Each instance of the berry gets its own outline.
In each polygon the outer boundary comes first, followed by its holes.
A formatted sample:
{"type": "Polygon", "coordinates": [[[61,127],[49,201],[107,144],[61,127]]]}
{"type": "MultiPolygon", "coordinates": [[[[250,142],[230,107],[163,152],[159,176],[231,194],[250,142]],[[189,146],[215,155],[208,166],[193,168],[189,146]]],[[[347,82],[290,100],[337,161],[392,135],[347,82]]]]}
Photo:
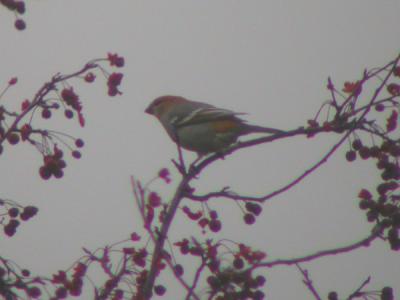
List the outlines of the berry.
{"type": "Polygon", "coordinates": [[[360,139],[355,139],[352,143],[352,145],[353,149],[357,151],[360,150],[363,145],[360,139]]]}
{"type": "Polygon", "coordinates": [[[165,294],[166,290],[166,288],[162,285],[158,285],[154,287],[155,294],[158,294],[156,295],[161,296],[165,294]]]}
{"type": "Polygon", "coordinates": [[[49,119],[51,117],[51,113],[50,109],[46,108],[42,110],[42,118],[47,119],[49,119]]]}
{"type": "Polygon", "coordinates": [[[265,284],[266,280],[264,276],[260,275],[255,278],[255,279],[257,283],[257,286],[263,286],[265,284]]]}
{"type": "Polygon", "coordinates": [[[356,152],[352,150],[350,150],[346,152],[346,160],[350,162],[354,161],[355,159],[356,161],[356,152]]]}
{"type": "Polygon", "coordinates": [[[67,108],[64,112],[65,117],[69,119],[73,118],[73,114],[74,115],[72,110],[68,109],[67,108]]]}
{"type": "Polygon", "coordinates": [[[184,270],[182,266],[183,265],[178,264],[174,266],[174,269],[175,275],[180,276],[182,276],[184,272],[184,270]]]}
{"type": "Polygon", "coordinates": [[[216,219],[212,219],[209,223],[209,227],[212,232],[219,232],[221,229],[222,225],[220,221],[216,219]]]}
{"type": "Polygon", "coordinates": [[[256,300],[261,300],[265,298],[265,294],[262,291],[258,290],[254,292],[253,295],[253,299],[256,300]]]}
{"type": "Polygon", "coordinates": [[[30,271],[26,269],[23,269],[21,272],[21,274],[25,277],[29,277],[30,275],[30,271]]]}
{"type": "Polygon", "coordinates": [[[93,82],[95,80],[96,76],[91,72],[90,72],[86,74],[84,78],[85,81],[89,83],[93,82]]]}
{"type": "Polygon", "coordinates": [[[239,258],[235,258],[233,262],[233,266],[237,269],[242,269],[244,267],[244,263],[243,259],[239,258]]]}
{"type": "Polygon", "coordinates": [[[28,288],[27,293],[30,297],[35,298],[39,298],[41,296],[41,292],[39,288],[37,287],[30,287],[32,288],[28,288]]]}
{"type": "Polygon", "coordinates": [[[17,19],[14,24],[15,28],[21,31],[25,29],[26,27],[26,22],[25,24],[24,20],[20,19],[17,19]]]}
{"type": "Polygon", "coordinates": [[[213,219],[217,219],[218,218],[218,214],[217,211],[213,210],[209,212],[210,218],[213,219]]]}
{"type": "Polygon", "coordinates": [[[55,293],[58,300],[59,299],[63,299],[67,297],[68,295],[67,289],[63,287],[59,287],[56,291],[55,293]]]}
{"type": "Polygon", "coordinates": [[[41,166],[39,170],[39,173],[42,179],[47,180],[51,177],[51,171],[49,170],[50,169],[44,166],[41,166]]]}
{"type": "Polygon", "coordinates": [[[80,159],[81,157],[81,152],[80,152],[76,150],[75,150],[73,151],[72,152],[72,156],[76,159],[80,159]]]}
{"type": "Polygon", "coordinates": [[[10,133],[12,134],[9,134],[7,138],[8,142],[12,145],[16,145],[20,140],[19,135],[15,133],[10,133]]]}
{"type": "Polygon", "coordinates": [[[257,203],[247,202],[245,205],[246,210],[257,216],[262,212],[262,207],[258,204],[257,203]]]}
{"type": "Polygon", "coordinates": [[[333,291],[329,293],[328,296],[328,300],[338,300],[338,294],[335,292],[333,291]]]}
{"type": "Polygon", "coordinates": [[[364,146],[363,145],[359,151],[359,154],[362,159],[364,159],[364,160],[369,158],[370,156],[370,152],[368,147],[364,146]]]}
{"type": "Polygon", "coordinates": [[[83,140],[78,138],[78,139],[75,140],[75,143],[76,147],[81,148],[84,146],[84,141],[83,140]]]}
{"type": "Polygon", "coordinates": [[[19,212],[18,208],[14,207],[10,208],[8,211],[8,215],[12,218],[14,218],[18,216],[19,212]]]}
{"type": "Polygon", "coordinates": [[[254,224],[255,222],[255,218],[253,214],[248,213],[244,215],[244,222],[248,225],[254,224]]]}
{"type": "Polygon", "coordinates": [[[375,110],[378,112],[383,112],[385,108],[385,106],[381,103],[375,105],[375,110]]]}
{"type": "Polygon", "coordinates": [[[393,289],[390,287],[385,287],[382,289],[381,296],[381,300],[393,300],[394,298],[393,293],[393,289]]]}
{"type": "Polygon", "coordinates": [[[21,220],[26,221],[36,215],[38,211],[38,208],[34,206],[26,206],[20,216],[21,220]]]}

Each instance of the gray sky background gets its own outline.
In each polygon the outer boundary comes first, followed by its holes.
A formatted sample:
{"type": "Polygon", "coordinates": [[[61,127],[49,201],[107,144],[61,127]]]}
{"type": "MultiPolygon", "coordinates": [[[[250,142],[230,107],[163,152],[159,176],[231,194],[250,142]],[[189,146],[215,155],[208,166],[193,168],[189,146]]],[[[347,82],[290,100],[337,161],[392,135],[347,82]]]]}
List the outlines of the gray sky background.
{"type": "MultiPolygon", "coordinates": [[[[364,69],[383,65],[396,56],[400,48],[399,0],[282,1],[174,0],[166,1],[39,0],[27,2],[27,31],[20,33],[13,29],[13,15],[0,9],[0,82],[4,87],[10,77],[19,76],[18,85],[7,93],[1,104],[18,107],[23,99],[32,97],[38,88],[56,72],[68,73],[76,70],[89,59],[103,56],[108,52],[117,52],[126,58],[122,96],[110,99],[99,75],[95,85],[78,84],[76,88],[83,101],[87,123],[83,131],[73,122],[64,122],[63,116],[39,123],[83,138],[86,144],[81,161],[70,160],[63,179],[43,182],[36,173],[42,161],[40,155],[27,145],[6,148],[0,160],[1,197],[17,200],[23,204],[33,204],[39,207],[40,214],[21,229],[13,239],[0,239],[1,253],[40,274],[50,274],[67,267],[82,254],[81,246],[92,249],[126,238],[133,231],[142,232],[140,219],[132,197],[129,176],[133,175],[145,181],[151,179],[163,167],[173,168],[170,159],[176,157],[176,149],[156,120],[144,114],[143,110],[153,98],[165,94],[175,94],[250,114],[246,117],[251,123],[285,129],[292,129],[305,124],[316,112],[323,101],[327,100],[326,79],[330,74],[339,87],[344,81],[358,79],[364,69]]],[[[233,202],[219,200],[209,203],[223,215],[224,230],[214,237],[243,241],[267,252],[270,258],[285,258],[303,255],[349,243],[367,235],[371,227],[358,207],[356,196],[361,187],[373,187],[378,178],[370,162],[345,163],[342,149],[327,164],[297,187],[265,204],[263,213],[254,226],[244,226],[240,211],[233,202]]],[[[209,191],[229,185],[235,191],[246,194],[262,195],[282,186],[320,158],[339,137],[333,135],[312,139],[298,138],[245,150],[213,165],[196,183],[198,191],[209,191]]],[[[389,251],[386,244],[379,242],[370,247],[353,253],[324,259],[305,265],[323,296],[333,289],[347,296],[369,275],[373,275],[371,288],[382,288],[385,283],[396,287],[399,294],[400,262],[397,254],[389,251]]],[[[301,275],[293,268],[282,267],[267,271],[266,296],[270,299],[311,299],[301,281],[301,275]]],[[[198,228],[187,224],[185,218],[178,217],[173,225],[171,239],[199,234],[198,228]]],[[[174,187],[155,184],[153,188],[168,196],[174,187]]],[[[193,159],[193,155],[185,153],[186,159],[193,159]]]]}

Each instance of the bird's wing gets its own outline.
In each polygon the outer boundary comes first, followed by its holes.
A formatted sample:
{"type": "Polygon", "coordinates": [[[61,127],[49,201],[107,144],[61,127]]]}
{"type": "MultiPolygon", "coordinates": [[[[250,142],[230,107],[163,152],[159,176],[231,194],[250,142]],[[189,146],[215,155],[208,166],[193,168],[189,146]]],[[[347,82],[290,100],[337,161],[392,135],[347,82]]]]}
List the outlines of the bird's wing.
{"type": "Polygon", "coordinates": [[[238,113],[230,110],[217,108],[212,106],[205,107],[200,107],[194,110],[190,113],[180,118],[178,116],[174,121],[174,125],[178,127],[186,126],[196,124],[208,122],[220,119],[230,118],[235,117],[239,115],[244,115],[244,113],[238,113]]]}

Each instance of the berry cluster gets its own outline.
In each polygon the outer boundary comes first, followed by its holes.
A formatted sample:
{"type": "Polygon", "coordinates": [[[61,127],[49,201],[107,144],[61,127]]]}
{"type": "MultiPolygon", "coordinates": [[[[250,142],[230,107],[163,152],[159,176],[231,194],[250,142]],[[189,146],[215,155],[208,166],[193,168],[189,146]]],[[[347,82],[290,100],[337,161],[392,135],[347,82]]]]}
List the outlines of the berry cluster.
{"type": "Polygon", "coordinates": [[[21,221],[27,221],[36,215],[38,211],[38,208],[34,206],[27,206],[23,207],[12,201],[8,200],[0,200],[0,206],[3,212],[0,215],[2,219],[0,224],[3,225],[3,229],[5,234],[10,237],[14,235],[17,229],[21,223],[21,221]]]}
{"type": "MultiPolygon", "coordinates": [[[[81,127],[85,126],[85,120],[83,114],[83,106],[78,95],[72,86],[66,82],[74,78],[79,78],[89,82],[94,82],[95,76],[92,71],[96,69],[101,70],[107,79],[107,86],[115,91],[111,96],[120,94],[118,87],[121,83],[122,77],[122,73],[112,73],[111,75],[97,62],[102,62],[107,61],[111,67],[122,67],[124,64],[124,58],[115,54],[108,54],[108,58],[94,60],[88,63],[80,70],[74,73],[67,75],[56,75],[48,82],[43,85],[32,100],[25,99],[21,102],[21,112],[9,112],[4,106],[0,106],[0,155],[3,151],[3,142],[7,141],[9,145],[15,145],[19,144],[21,140],[35,146],[43,156],[43,164],[39,170],[40,176],[44,179],[48,179],[52,177],[59,178],[63,177],[66,162],[63,158],[63,151],[57,147],[57,144],[64,146],[71,151],[71,156],[77,159],[81,158],[81,153],[77,148],[83,147],[83,141],[75,138],[65,133],[47,129],[38,129],[34,127],[33,123],[35,115],[38,111],[43,119],[51,119],[58,109],[64,109],[64,114],[67,119],[73,119],[75,114],[81,127]],[[22,123],[28,118],[29,122],[22,123]]],[[[4,95],[5,91],[12,86],[17,85],[18,79],[15,77],[9,80],[7,88],[0,95],[4,95]]]]}
{"type": "MultiPolygon", "coordinates": [[[[65,168],[67,164],[63,158],[64,154],[62,150],[57,147],[57,145],[54,145],[52,153],[43,155],[43,165],[39,169],[39,173],[42,179],[47,180],[53,176],[58,179],[63,177],[64,173],[63,169],[65,168]]],[[[77,150],[73,150],[71,153],[72,157],[78,159],[81,157],[81,153],[77,150]]],[[[76,147],[80,148],[84,146],[83,140],[79,139],[76,139],[75,142],[76,147]]]]}
{"type": "MultiPolygon", "coordinates": [[[[25,6],[25,2],[22,0],[0,0],[0,4],[4,5],[6,7],[10,10],[14,12],[16,16],[24,14],[26,9],[25,6]]],[[[15,28],[19,30],[24,30],[26,27],[26,23],[21,19],[17,17],[14,24],[15,28]]]]}
{"type": "MultiPolygon", "coordinates": [[[[185,238],[173,244],[179,248],[181,254],[199,257],[208,268],[211,273],[206,279],[210,287],[210,294],[213,295],[212,299],[264,299],[264,294],[259,288],[263,286],[266,279],[262,276],[253,277],[251,271],[251,267],[264,259],[266,255],[262,252],[258,251],[254,251],[249,247],[243,244],[238,244],[238,251],[230,250],[229,252],[233,257],[232,266],[221,266],[227,262],[225,251],[229,247],[225,243],[219,242],[214,243],[208,239],[203,245],[193,238],[191,242],[185,238]],[[219,255],[220,248],[224,250],[223,258],[219,255]],[[245,266],[250,267],[244,271],[245,266]]],[[[176,276],[181,276],[183,273],[183,267],[177,264],[174,268],[176,276]]]]}
{"type": "Polygon", "coordinates": [[[52,277],[51,283],[58,286],[55,290],[54,295],[51,299],[52,300],[64,299],[68,297],[68,295],[74,296],[76,297],[81,295],[82,291],[83,284],[83,280],[86,274],[87,270],[87,265],[79,261],[75,266],[72,274],[71,279],[68,279],[68,274],[64,271],[60,271],[52,277]]]}
{"type": "Polygon", "coordinates": [[[247,213],[244,214],[244,220],[245,224],[250,225],[254,224],[256,220],[256,217],[260,215],[262,211],[262,207],[257,203],[250,202],[246,202],[245,207],[247,213]]]}

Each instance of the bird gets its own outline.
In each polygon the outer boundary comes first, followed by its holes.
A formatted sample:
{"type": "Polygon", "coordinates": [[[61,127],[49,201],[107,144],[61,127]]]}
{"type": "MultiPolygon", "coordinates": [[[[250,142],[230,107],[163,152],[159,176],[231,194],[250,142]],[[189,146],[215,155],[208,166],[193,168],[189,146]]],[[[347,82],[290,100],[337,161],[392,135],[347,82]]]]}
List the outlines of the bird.
{"type": "Polygon", "coordinates": [[[145,110],[145,112],[156,117],[172,140],[181,147],[187,150],[192,151],[197,153],[199,157],[212,153],[223,153],[225,149],[234,144],[240,136],[255,133],[280,134],[285,132],[277,129],[248,124],[247,122],[239,117],[245,114],[226,109],[219,108],[207,103],[193,101],[180,96],[166,95],[154,99],[145,110]]]}

